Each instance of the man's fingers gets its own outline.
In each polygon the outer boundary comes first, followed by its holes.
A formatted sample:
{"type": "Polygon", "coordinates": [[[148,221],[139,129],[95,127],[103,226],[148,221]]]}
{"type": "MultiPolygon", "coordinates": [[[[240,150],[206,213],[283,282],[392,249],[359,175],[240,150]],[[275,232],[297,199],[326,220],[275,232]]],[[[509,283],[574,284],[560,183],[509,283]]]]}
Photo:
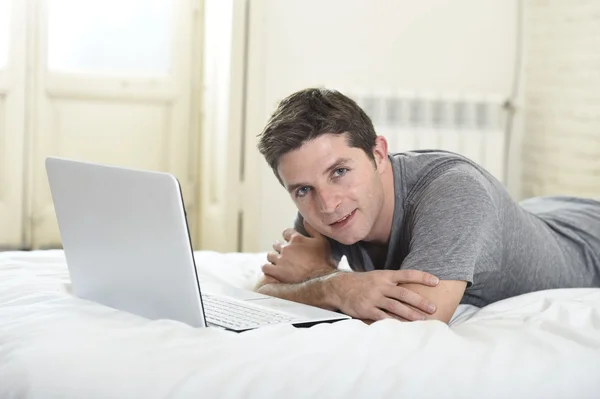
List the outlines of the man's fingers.
{"type": "Polygon", "coordinates": [[[439,278],[429,273],[417,270],[407,269],[402,270],[396,270],[390,271],[392,280],[396,283],[413,283],[425,285],[430,286],[437,286],[439,283],[439,278]]]}
{"type": "Polygon", "coordinates": [[[369,320],[376,321],[391,318],[393,317],[389,314],[378,308],[374,308],[370,313],[369,320]]]}
{"type": "Polygon", "coordinates": [[[277,280],[281,281],[283,278],[281,275],[281,269],[276,266],[272,264],[266,264],[261,267],[263,273],[267,276],[273,277],[277,280]]]}
{"type": "Polygon", "coordinates": [[[364,323],[369,325],[372,324],[377,321],[387,319],[395,319],[403,322],[407,322],[410,321],[401,317],[390,313],[384,310],[377,308],[376,309],[376,310],[372,312],[373,316],[372,315],[373,319],[361,319],[364,323]]]}
{"type": "Polygon", "coordinates": [[[288,228],[284,230],[282,234],[283,238],[288,242],[295,236],[300,234],[294,229],[292,228],[288,228]]]}
{"type": "Polygon", "coordinates": [[[277,264],[281,256],[276,252],[269,252],[267,255],[267,260],[273,264],[277,264]]]}
{"type": "Polygon", "coordinates": [[[305,220],[303,220],[303,224],[308,234],[313,238],[319,238],[323,235],[314,228],[305,220]]]}
{"type": "Polygon", "coordinates": [[[279,253],[281,253],[282,249],[288,244],[287,242],[277,241],[273,244],[273,249],[279,253]]]}
{"type": "Polygon", "coordinates": [[[425,316],[411,308],[396,300],[388,298],[383,299],[383,304],[382,308],[387,311],[394,316],[411,321],[425,320],[425,316]]]}
{"type": "MultiPolygon", "coordinates": [[[[401,303],[407,304],[426,313],[433,314],[436,310],[435,304],[419,294],[405,287],[391,286],[382,293],[388,298],[408,309],[410,309],[401,303]]],[[[399,316],[406,317],[399,314],[399,316]]]]}
{"type": "Polygon", "coordinates": [[[392,318],[400,321],[407,322],[411,320],[409,320],[404,318],[384,309],[382,309],[388,316],[388,318],[392,318]]]}
{"type": "Polygon", "coordinates": [[[281,283],[281,282],[272,276],[270,275],[265,274],[261,281],[259,283],[259,287],[263,285],[277,283],[281,283]]]}

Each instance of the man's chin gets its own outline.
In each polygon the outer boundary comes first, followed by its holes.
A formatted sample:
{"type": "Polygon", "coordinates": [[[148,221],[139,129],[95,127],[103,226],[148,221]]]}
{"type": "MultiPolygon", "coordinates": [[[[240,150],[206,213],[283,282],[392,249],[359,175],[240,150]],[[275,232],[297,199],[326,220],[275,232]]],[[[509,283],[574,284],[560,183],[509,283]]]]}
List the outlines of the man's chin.
{"type": "Polygon", "coordinates": [[[340,236],[336,237],[330,237],[334,240],[340,243],[340,244],[347,245],[347,246],[355,244],[360,241],[361,241],[362,238],[351,236],[353,237],[343,236],[340,236]]]}

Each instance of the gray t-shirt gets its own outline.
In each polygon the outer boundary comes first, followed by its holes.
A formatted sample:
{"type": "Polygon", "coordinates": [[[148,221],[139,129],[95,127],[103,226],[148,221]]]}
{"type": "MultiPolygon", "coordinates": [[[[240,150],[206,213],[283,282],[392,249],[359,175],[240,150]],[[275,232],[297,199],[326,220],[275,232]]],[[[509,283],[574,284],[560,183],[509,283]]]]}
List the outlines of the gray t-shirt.
{"type": "MultiPolygon", "coordinates": [[[[464,280],[468,284],[461,303],[480,307],[499,300],[529,292],[554,288],[600,287],[600,201],[562,196],[532,198],[519,203],[515,202],[501,183],[483,168],[466,158],[450,152],[422,150],[389,155],[394,174],[395,202],[391,235],[387,246],[378,250],[368,243],[360,242],[347,246],[330,239],[333,255],[338,261],[345,255],[350,266],[354,271],[367,271],[379,269],[416,269],[431,273],[443,280],[464,280]]],[[[295,224],[296,229],[306,235],[302,222],[302,216],[298,215],[295,224]]]]}

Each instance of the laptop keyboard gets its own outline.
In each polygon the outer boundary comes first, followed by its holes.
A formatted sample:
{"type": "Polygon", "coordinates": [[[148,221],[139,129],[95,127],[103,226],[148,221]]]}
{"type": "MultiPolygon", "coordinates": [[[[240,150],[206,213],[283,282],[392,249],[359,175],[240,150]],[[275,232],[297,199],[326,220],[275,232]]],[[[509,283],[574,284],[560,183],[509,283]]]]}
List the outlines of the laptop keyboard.
{"type": "Polygon", "coordinates": [[[291,315],[249,305],[242,301],[233,300],[226,297],[207,294],[202,294],[204,310],[207,323],[216,325],[232,329],[239,329],[252,328],[263,325],[274,324],[285,322],[290,322],[296,318],[291,315]]]}

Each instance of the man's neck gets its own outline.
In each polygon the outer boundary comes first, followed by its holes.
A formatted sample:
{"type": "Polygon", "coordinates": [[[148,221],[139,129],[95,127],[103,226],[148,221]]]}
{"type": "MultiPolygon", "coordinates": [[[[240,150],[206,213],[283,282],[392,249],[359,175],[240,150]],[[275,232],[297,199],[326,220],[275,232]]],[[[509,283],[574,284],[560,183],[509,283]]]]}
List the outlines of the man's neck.
{"type": "Polygon", "coordinates": [[[395,194],[394,185],[393,166],[388,157],[386,168],[381,177],[382,178],[383,192],[383,203],[381,211],[376,220],[372,230],[366,240],[374,244],[387,245],[390,238],[394,212],[395,202],[395,194]]]}

